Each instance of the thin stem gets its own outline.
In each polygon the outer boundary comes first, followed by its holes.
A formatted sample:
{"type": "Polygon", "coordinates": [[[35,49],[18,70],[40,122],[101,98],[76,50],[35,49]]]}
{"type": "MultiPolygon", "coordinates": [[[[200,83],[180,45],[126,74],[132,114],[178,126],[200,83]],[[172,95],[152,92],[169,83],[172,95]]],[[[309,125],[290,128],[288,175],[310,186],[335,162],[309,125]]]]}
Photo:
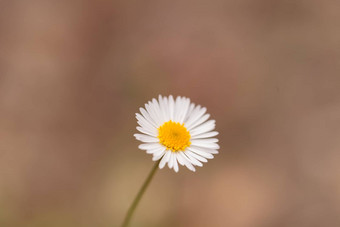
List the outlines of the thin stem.
{"type": "Polygon", "coordinates": [[[128,226],[132,216],[140,200],[152,179],[158,167],[160,160],[156,162],[148,176],[144,182],[138,193],[135,198],[126,215],[124,221],[122,225],[122,227],[126,227],[128,226]]]}

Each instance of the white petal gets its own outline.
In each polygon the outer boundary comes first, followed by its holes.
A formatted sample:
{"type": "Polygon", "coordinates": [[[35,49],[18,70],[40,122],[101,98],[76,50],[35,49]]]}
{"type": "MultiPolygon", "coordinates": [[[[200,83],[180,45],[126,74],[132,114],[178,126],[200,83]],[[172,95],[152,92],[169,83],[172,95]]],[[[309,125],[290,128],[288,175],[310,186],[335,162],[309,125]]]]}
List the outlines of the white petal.
{"type": "Polygon", "coordinates": [[[200,162],[195,158],[188,153],[187,152],[187,151],[184,152],[185,154],[193,165],[199,166],[201,167],[204,165],[200,162]]]}
{"type": "MultiPolygon", "coordinates": [[[[196,118],[196,116],[201,108],[201,107],[199,104],[198,106],[194,106],[194,108],[189,112],[191,113],[187,116],[187,120],[185,122],[185,126],[187,127],[189,123],[189,127],[191,125],[196,118]]],[[[191,107],[192,109],[192,106],[191,107]]]]}
{"type": "Polygon", "coordinates": [[[196,141],[191,141],[191,145],[194,146],[213,149],[218,149],[220,148],[218,144],[214,143],[208,143],[196,141]]]}
{"type": "Polygon", "coordinates": [[[157,136],[156,132],[151,132],[147,130],[144,128],[137,126],[136,129],[141,132],[148,135],[156,137],[154,136],[157,136]]]}
{"type": "Polygon", "coordinates": [[[150,133],[150,134],[155,135],[157,134],[157,130],[155,128],[151,128],[145,125],[141,121],[137,121],[138,124],[144,129],[150,133]]]}
{"type": "Polygon", "coordinates": [[[174,153],[172,152],[170,152],[170,157],[168,163],[168,167],[171,169],[173,167],[174,163],[173,164],[174,160],[174,153]]]}
{"type": "Polygon", "coordinates": [[[185,118],[184,120],[185,124],[188,120],[190,118],[195,106],[195,104],[191,103],[185,118]]]}
{"type": "Polygon", "coordinates": [[[178,172],[179,168],[178,169],[177,156],[176,154],[173,155],[174,159],[174,168],[175,172],[178,172]]]}
{"type": "Polygon", "coordinates": [[[156,130],[156,127],[155,127],[149,122],[141,115],[137,113],[136,115],[136,119],[138,120],[139,125],[148,130],[152,132],[156,130]]]}
{"type": "Polygon", "coordinates": [[[153,154],[154,150],[153,152],[153,149],[149,150],[146,150],[146,153],[149,154],[153,154]]]}
{"type": "Polygon", "coordinates": [[[200,118],[196,121],[194,122],[196,123],[191,124],[189,128],[188,126],[188,130],[192,129],[198,126],[206,121],[207,121],[207,120],[210,116],[210,114],[206,114],[200,118]]]}
{"type": "Polygon", "coordinates": [[[140,109],[139,109],[145,119],[151,124],[155,127],[157,127],[157,125],[155,121],[154,120],[150,115],[145,109],[141,107],[140,109]]]}
{"type": "Polygon", "coordinates": [[[165,122],[166,122],[170,120],[170,115],[169,106],[168,99],[167,97],[163,97],[163,105],[164,111],[163,109],[165,116],[165,120],[164,118],[165,122]]]}
{"type": "Polygon", "coordinates": [[[152,128],[157,128],[152,124],[153,123],[145,118],[145,117],[138,113],[136,113],[136,119],[142,122],[152,128]]]}
{"type": "Polygon", "coordinates": [[[162,149],[160,153],[156,153],[156,151],[153,155],[153,156],[152,160],[155,161],[160,160],[158,159],[162,158],[166,151],[165,147],[163,150],[162,149]]]}
{"type": "Polygon", "coordinates": [[[145,104],[145,107],[148,112],[154,121],[155,121],[157,129],[162,123],[162,122],[155,110],[155,109],[154,105],[150,102],[147,103],[149,104],[145,104]]]}
{"type": "Polygon", "coordinates": [[[149,149],[148,150],[147,148],[146,153],[151,154],[153,154],[157,152],[158,154],[163,148],[163,146],[160,146],[155,148],[149,149]]]}
{"type": "Polygon", "coordinates": [[[183,161],[185,166],[190,170],[194,172],[195,172],[195,168],[191,163],[190,158],[189,160],[187,156],[185,156],[184,152],[180,151],[182,152],[178,152],[178,153],[181,157],[183,161]]]}
{"type": "Polygon", "coordinates": [[[215,127],[215,120],[210,120],[206,122],[191,130],[190,132],[191,136],[193,136],[205,133],[210,131],[214,129],[215,127]]]}
{"type": "Polygon", "coordinates": [[[165,155],[163,157],[160,162],[159,167],[161,170],[169,160],[171,152],[172,151],[167,150],[169,151],[166,151],[165,155]]]}
{"type": "Polygon", "coordinates": [[[184,123],[185,118],[187,113],[190,106],[190,99],[186,98],[183,97],[180,111],[179,116],[179,121],[181,124],[184,123]]]}
{"type": "Polygon", "coordinates": [[[191,142],[202,143],[214,143],[218,142],[218,139],[216,138],[209,138],[205,139],[192,139],[191,142]]]}
{"type": "Polygon", "coordinates": [[[160,114],[162,117],[162,121],[165,122],[167,118],[166,116],[167,114],[165,108],[165,104],[163,100],[163,97],[160,95],[159,94],[158,100],[160,112],[160,114]]]}
{"type": "Polygon", "coordinates": [[[170,120],[174,121],[174,115],[175,103],[172,95],[170,95],[169,98],[169,110],[170,120]]]}
{"type": "Polygon", "coordinates": [[[141,141],[144,142],[159,142],[159,139],[158,138],[147,135],[139,134],[134,134],[134,135],[136,139],[141,141]]]}
{"type": "Polygon", "coordinates": [[[140,144],[138,147],[139,149],[144,150],[148,150],[155,149],[163,146],[158,143],[143,143],[145,144],[140,144]]]}
{"type": "Polygon", "coordinates": [[[206,148],[194,146],[191,146],[191,148],[197,149],[203,152],[209,153],[212,154],[218,154],[219,152],[215,149],[206,148]]]}
{"type": "Polygon", "coordinates": [[[176,157],[179,163],[183,166],[185,165],[185,162],[182,156],[178,153],[181,153],[179,152],[174,153],[176,154],[176,157]]]}
{"type": "Polygon", "coordinates": [[[186,148],[189,150],[203,157],[208,159],[212,159],[214,156],[210,153],[208,153],[202,150],[198,149],[194,147],[189,147],[191,148],[186,148]]]}
{"type": "Polygon", "coordinates": [[[166,151],[166,148],[163,146],[160,147],[156,149],[158,150],[154,150],[154,153],[152,154],[156,155],[160,155],[166,151]]]}
{"type": "Polygon", "coordinates": [[[192,115],[191,115],[186,123],[186,127],[188,128],[189,127],[203,116],[207,109],[205,107],[201,108],[201,106],[197,106],[193,111],[192,115]]]}
{"type": "Polygon", "coordinates": [[[181,110],[182,98],[179,96],[178,95],[175,101],[174,115],[174,119],[172,119],[176,122],[179,122],[179,115],[181,110]]]}
{"type": "Polygon", "coordinates": [[[209,161],[205,158],[201,156],[196,154],[197,153],[194,153],[189,150],[187,150],[186,153],[191,155],[193,157],[202,162],[206,162],[209,161]]]}
{"type": "Polygon", "coordinates": [[[214,149],[206,149],[206,152],[212,154],[219,154],[219,151],[214,149]]]}
{"type": "Polygon", "coordinates": [[[160,108],[158,101],[154,98],[153,97],[152,102],[153,106],[156,114],[162,123],[163,121],[164,123],[164,117],[160,108]]]}
{"type": "Polygon", "coordinates": [[[190,137],[193,139],[197,139],[206,138],[213,137],[219,134],[218,132],[214,131],[206,133],[205,133],[190,137]]]}
{"type": "Polygon", "coordinates": [[[160,146],[155,148],[149,149],[147,150],[146,153],[156,155],[160,154],[161,152],[165,150],[166,149],[162,146],[160,146]]]}

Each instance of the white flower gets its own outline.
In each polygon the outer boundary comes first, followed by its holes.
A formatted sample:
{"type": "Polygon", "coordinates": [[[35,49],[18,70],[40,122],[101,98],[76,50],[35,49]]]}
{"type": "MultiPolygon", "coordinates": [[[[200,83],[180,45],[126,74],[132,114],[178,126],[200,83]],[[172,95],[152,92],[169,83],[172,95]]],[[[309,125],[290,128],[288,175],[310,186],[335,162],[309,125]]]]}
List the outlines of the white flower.
{"type": "Polygon", "coordinates": [[[155,98],[145,104],[145,108],[140,108],[141,114],[137,113],[136,116],[139,125],[136,129],[143,134],[135,134],[136,139],[144,143],[138,146],[142,150],[146,150],[146,152],[153,155],[153,161],[161,160],[159,164],[159,168],[163,168],[167,162],[170,169],[171,167],[178,173],[178,163],[192,171],[196,171],[194,166],[203,166],[202,162],[207,162],[207,159],[212,159],[214,154],[218,154],[219,145],[217,143],[219,140],[213,137],[219,134],[215,130],[215,120],[208,120],[210,115],[206,113],[206,108],[191,103],[189,98],[182,97],[178,96],[175,101],[171,95],[168,97],[159,96],[158,102],[155,98]]]}

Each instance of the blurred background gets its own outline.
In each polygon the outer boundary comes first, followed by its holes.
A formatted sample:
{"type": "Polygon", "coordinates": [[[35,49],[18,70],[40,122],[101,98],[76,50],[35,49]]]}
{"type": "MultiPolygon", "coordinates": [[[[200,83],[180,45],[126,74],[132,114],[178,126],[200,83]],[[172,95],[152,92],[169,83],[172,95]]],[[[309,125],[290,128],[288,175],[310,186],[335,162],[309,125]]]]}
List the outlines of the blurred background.
{"type": "Polygon", "coordinates": [[[161,1],[85,0],[81,1],[21,0],[0,0],[0,227],[68,227],[119,226],[129,206],[152,166],[151,156],[137,148],[139,143],[133,137],[136,125],[135,114],[144,103],[160,94],[189,96],[193,102],[203,105],[217,122],[221,147],[220,154],[193,173],[182,167],[177,174],[167,168],[158,172],[138,208],[131,226],[198,227],[214,226],[243,227],[333,227],[340,225],[340,2],[330,0],[259,0],[161,1]]]}

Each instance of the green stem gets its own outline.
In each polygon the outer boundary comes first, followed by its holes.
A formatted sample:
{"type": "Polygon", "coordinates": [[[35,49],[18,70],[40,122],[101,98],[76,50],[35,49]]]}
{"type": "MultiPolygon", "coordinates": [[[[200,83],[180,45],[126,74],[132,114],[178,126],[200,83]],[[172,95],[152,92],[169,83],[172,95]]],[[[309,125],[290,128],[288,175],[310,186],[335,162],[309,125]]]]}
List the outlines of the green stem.
{"type": "Polygon", "coordinates": [[[140,200],[152,179],[158,167],[160,160],[156,162],[148,176],[143,184],[134,200],[127,213],[123,222],[122,227],[126,227],[128,226],[132,216],[140,200]]]}

